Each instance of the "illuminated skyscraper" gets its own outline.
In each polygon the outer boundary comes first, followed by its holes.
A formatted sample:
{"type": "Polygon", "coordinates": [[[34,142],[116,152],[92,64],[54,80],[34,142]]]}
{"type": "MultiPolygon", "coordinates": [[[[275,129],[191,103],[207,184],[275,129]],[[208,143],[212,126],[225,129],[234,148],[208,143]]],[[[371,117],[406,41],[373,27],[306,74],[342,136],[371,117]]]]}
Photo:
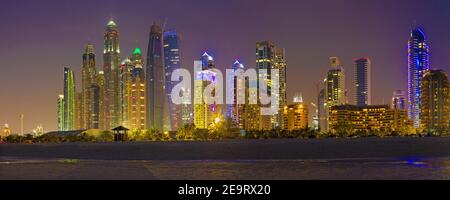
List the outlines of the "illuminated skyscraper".
{"type": "Polygon", "coordinates": [[[162,29],[157,25],[152,25],[151,30],[149,36],[150,36],[149,40],[147,60],[146,66],[147,106],[146,105],[147,113],[147,124],[148,128],[152,128],[161,131],[167,130],[171,130],[170,123],[170,116],[168,112],[168,101],[167,96],[165,92],[165,76],[163,60],[163,46],[162,29]]]}
{"type": "Polygon", "coordinates": [[[321,89],[318,95],[317,99],[318,121],[318,127],[321,132],[327,132],[328,130],[328,120],[327,105],[325,99],[325,89],[321,89]]]}
{"type": "MultiPolygon", "coordinates": [[[[266,77],[272,79],[279,79],[279,94],[273,94],[279,96],[279,103],[278,114],[271,116],[261,116],[261,120],[262,129],[266,130],[270,130],[277,127],[282,127],[283,117],[283,110],[286,103],[286,92],[287,88],[286,81],[286,66],[287,66],[285,54],[285,50],[276,46],[273,42],[269,41],[265,41],[256,43],[256,69],[258,73],[258,81],[264,80],[261,78],[266,77]],[[279,69],[279,77],[273,77],[271,73],[272,69],[279,69]],[[262,69],[263,70],[267,70],[267,76],[258,72],[262,69]]],[[[268,89],[267,94],[272,95],[271,88],[271,81],[267,80],[265,81],[270,84],[268,84],[268,89]]],[[[266,107],[266,104],[261,106],[266,107]]]]}
{"type": "Polygon", "coordinates": [[[173,130],[176,130],[184,124],[188,124],[190,122],[189,118],[191,113],[189,109],[190,105],[177,105],[172,103],[171,92],[175,85],[179,83],[179,81],[171,81],[172,72],[177,69],[181,69],[181,54],[180,45],[181,39],[179,34],[174,30],[164,32],[164,39],[163,37],[164,45],[164,53],[165,75],[165,91],[168,96],[168,110],[169,108],[171,126],[173,130]]]}
{"type": "Polygon", "coordinates": [[[58,131],[64,131],[65,124],[64,105],[64,95],[60,95],[58,96],[57,105],[57,115],[58,131]]]}
{"type": "Polygon", "coordinates": [[[328,71],[327,76],[325,83],[325,99],[328,107],[345,104],[347,103],[346,88],[345,72],[341,62],[340,62],[339,58],[335,57],[331,57],[330,59],[331,69],[328,71]]]}
{"type": "Polygon", "coordinates": [[[94,110],[92,102],[94,102],[94,94],[92,94],[92,88],[96,82],[96,63],[94,49],[93,45],[87,44],[85,50],[85,51],[82,57],[83,58],[82,69],[82,100],[81,121],[81,129],[89,129],[94,128],[94,120],[97,124],[98,119],[92,119],[93,116],[95,116],[94,110]]]}
{"type": "Polygon", "coordinates": [[[197,128],[203,129],[207,129],[214,123],[218,120],[223,118],[222,113],[221,106],[215,103],[208,104],[204,101],[205,97],[205,88],[209,85],[217,81],[217,75],[215,71],[214,73],[215,66],[213,57],[205,52],[200,60],[194,62],[194,67],[199,70],[195,73],[194,86],[194,123],[197,128]]]}
{"type": "Polygon", "coordinates": [[[405,91],[401,90],[397,90],[393,92],[392,104],[392,108],[398,110],[407,110],[407,96],[405,91]]]}
{"type": "Polygon", "coordinates": [[[421,80],[424,74],[430,69],[429,56],[429,48],[427,42],[427,38],[424,31],[422,27],[417,27],[412,30],[408,43],[408,108],[408,114],[410,119],[413,120],[415,128],[420,128],[421,122],[421,96],[420,92],[421,80]]]}
{"type": "MultiPolygon", "coordinates": [[[[227,79],[232,79],[227,81],[233,81],[234,88],[232,88],[234,97],[233,100],[233,104],[227,105],[227,111],[226,116],[231,119],[232,125],[235,128],[239,128],[244,129],[245,127],[245,122],[246,116],[245,112],[246,108],[246,101],[242,102],[238,102],[239,95],[246,94],[246,83],[250,80],[246,77],[244,78],[240,78],[237,76],[229,76],[231,77],[227,77],[227,79]]],[[[237,59],[233,64],[231,69],[235,72],[240,69],[245,71],[245,68],[243,64],[241,64],[237,59]]],[[[244,98],[248,98],[247,94],[244,98]]]]}
{"type": "Polygon", "coordinates": [[[358,106],[362,106],[371,105],[371,62],[369,58],[362,58],[355,60],[355,90],[356,88],[355,104],[358,106]]]}
{"type": "Polygon", "coordinates": [[[338,57],[331,57],[330,60],[331,69],[327,73],[326,78],[324,82],[323,99],[324,103],[323,112],[321,116],[322,119],[325,120],[326,124],[325,126],[321,125],[321,130],[325,132],[329,131],[329,115],[331,107],[341,105],[347,104],[346,88],[345,73],[344,69],[340,60],[338,57]]]}
{"type": "Polygon", "coordinates": [[[128,96],[127,94],[128,102],[128,107],[127,111],[128,125],[130,129],[139,129],[141,130],[146,129],[146,97],[145,76],[143,68],[141,64],[137,64],[132,70],[128,88],[128,96]]]}
{"type": "Polygon", "coordinates": [[[106,112],[105,112],[108,108],[108,106],[104,103],[105,99],[105,94],[106,91],[105,86],[105,78],[104,71],[100,70],[96,76],[96,86],[98,86],[98,95],[99,97],[96,101],[95,98],[93,104],[98,104],[99,111],[98,116],[98,129],[105,130],[106,130],[106,118],[105,116],[106,112]]]}
{"type": "Polygon", "coordinates": [[[83,130],[84,128],[82,127],[83,115],[82,116],[83,110],[83,92],[76,92],[75,95],[75,130],[83,130]]]}
{"type": "Polygon", "coordinates": [[[121,104],[120,85],[120,72],[119,68],[120,62],[120,54],[119,35],[118,28],[116,24],[113,20],[110,20],[107,25],[106,30],[104,36],[104,53],[103,58],[104,62],[103,69],[105,77],[105,94],[104,103],[107,108],[105,111],[105,129],[109,130],[110,129],[120,125],[121,113],[120,114],[122,103],[121,104]]]}
{"type": "Polygon", "coordinates": [[[134,68],[134,66],[131,60],[127,58],[121,63],[120,70],[120,84],[119,86],[120,90],[119,94],[120,94],[121,103],[120,112],[121,114],[120,119],[121,125],[125,127],[129,127],[128,111],[129,101],[128,95],[129,95],[128,91],[130,86],[131,76],[131,72],[134,68]]]}
{"type": "Polygon", "coordinates": [[[75,128],[75,80],[74,73],[70,68],[66,67],[64,69],[64,120],[65,122],[63,130],[67,131],[74,130],[75,128]]]}
{"type": "Polygon", "coordinates": [[[421,81],[421,107],[422,117],[421,119],[422,127],[429,132],[434,132],[442,134],[446,134],[449,129],[450,117],[450,85],[447,73],[442,70],[428,70],[424,75],[421,81]]]}

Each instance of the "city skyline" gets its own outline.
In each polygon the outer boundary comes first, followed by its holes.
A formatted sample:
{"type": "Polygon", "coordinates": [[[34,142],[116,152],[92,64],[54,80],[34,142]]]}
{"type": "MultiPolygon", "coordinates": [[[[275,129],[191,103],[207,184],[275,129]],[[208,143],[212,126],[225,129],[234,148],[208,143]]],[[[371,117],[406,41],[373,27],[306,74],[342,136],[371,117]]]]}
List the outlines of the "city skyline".
{"type": "MultiPolygon", "coordinates": [[[[352,78],[354,73],[352,59],[363,56],[371,57],[372,64],[372,88],[373,104],[390,104],[391,93],[397,89],[406,90],[407,76],[407,40],[414,20],[423,27],[427,33],[431,50],[431,69],[443,69],[448,72],[450,67],[450,47],[449,28],[444,29],[428,16],[410,16],[392,21],[375,20],[369,30],[378,29],[381,22],[389,23],[386,27],[397,25],[394,32],[390,29],[385,32],[380,31],[381,36],[376,37],[363,31],[359,34],[350,34],[354,37],[329,44],[341,34],[353,32],[349,30],[329,38],[325,35],[320,39],[315,38],[311,41],[295,38],[294,34],[266,32],[265,33],[252,30],[259,25],[252,25],[246,28],[253,31],[239,35],[231,33],[231,37],[235,42],[219,31],[212,31],[208,34],[193,31],[197,25],[187,29],[185,19],[161,14],[142,21],[152,25],[152,20],[160,22],[165,17],[169,18],[168,27],[177,29],[183,36],[183,67],[191,70],[193,62],[201,51],[211,51],[220,69],[228,68],[230,63],[237,58],[249,67],[255,67],[254,50],[257,41],[272,40],[286,50],[288,65],[288,101],[297,92],[302,92],[307,103],[316,102],[317,94],[315,87],[316,83],[323,78],[329,68],[328,57],[337,56],[341,58],[346,71],[349,102],[353,102],[354,91],[352,78]],[[378,40],[388,37],[390,45],[378,40]],[[341,46],[347,42],[354,45],[341,46]],[[289,39],[298,39],[291,43],[289,39]],[[387,32],[392,33],[392,37],[388,36],[387,32]],[[368,40],[380,41],[372,43],[368,40]],[[329,47],[322,49],[323,45],[329,47]]],[[[5,46],[0,47],[1,60],[4,61],[0,81],[2,97],[0,108],[0,124],[8,123],[14,133],[19,132],[19,114],[25,114],[25,132],[29,132],[39,124],[43,124],[46,130],[57,130],[55,98],[62,92],[62,81],[61,77],[63,66],[70,66],[75,74],[76,88],[81,88],[81,55],[86,44],[93,43],[97,58],[102,57],[102,37],[104,25],[109,18],[93,16],[91,21],[81,20],[73,23],[77,26],[89,26],[88,34],[73,38],[66,32],[73,29],[73,25],[60,29],[56,28],[56,33],[62,33],[64,37],[47,38],[37,35],[38,39],[43,39],[25,47],[26,38],[31,36],[21,32],[14,38],[10,31],[16,28],[20,30],[24,22],[20,20],[18,24],[14,24],[12,29],[6,31],[5,38],[11,37],[17,44],[3,38],[5,46]],[[21,49],[26,56],[33,50],[40,51],[23,60],[18,60],[17,55],[21,49]],[[21,78],[20,73],[30,74],[21,78]],[[64,44],[61,48],[52,48],[64,44]],[[99,20],[102,25],[96,25],[99,20]],[[63,43],[57,45],[58,41],[63,43]]],[[[113,19],[118,22],[121,34],[121,60],[131,54],[136,47],[146,49],[150,25],[138,25],[129,19],[139,20],[136,16],[123,16],[116,10],[113,19]]],[[[242,4],[241,11],[249,8],[249,2],[228,2],[220,13],[237,4],[242,4]]],[[[431,1],[424,7],[436,9],[441,5],[449,3],[442,1],[431,1]]],[[[242,13],[238,12],[242,18],[249,21],[254,18],[253,14],[258,12],[242,13]]],[[[350,26],[339,17],[335,20],[328,18],[327,22],[319,23],[325,26],[331,21],[350,26]]],[[[429,15],[442,15],[441,19],[450,19],[443,10],[429,15]]],[[[322,28],[309,24],[315,28],[306,32],[304,38],[322,28]]],[[[52,36],[52,25],[47,25],[48,30],[37,30],[52,36]]],[[[96,69],[101,70],[104,62],[98,58],[96,69]]],[[[295,34],[303,33],[295,27],[291,27],[295,34]]],[[[38,16],[34,21],[41,23],[44,17],[38,16]]],[[[229,21],[224,23],[222,30],[230,27],[229,21]]],[[[404,10],[395,7],[387,9],[388,14],[396,9],[404,10]]],[[[103,8],[97,15],[106,15],[103,8]]],[[[273,8],[277,10],[283,7],[278,5],[273,8]]],[[[367,3],[377,7],[379,3],[367,3]]],[[[298,23],[309,23],[306,20],[298,23]]],[[[288,16],[296,15],[288,12],[288,16]]],[[[14,15],[7,19],[18,17],[14,15]]],[[[315,7],[312,1],[310,6],[315,7]]],[[[9,24],[8,20],[2,23],[9,24]]],[[[218,21],[228,21],[223,19],[218,21]]]]}

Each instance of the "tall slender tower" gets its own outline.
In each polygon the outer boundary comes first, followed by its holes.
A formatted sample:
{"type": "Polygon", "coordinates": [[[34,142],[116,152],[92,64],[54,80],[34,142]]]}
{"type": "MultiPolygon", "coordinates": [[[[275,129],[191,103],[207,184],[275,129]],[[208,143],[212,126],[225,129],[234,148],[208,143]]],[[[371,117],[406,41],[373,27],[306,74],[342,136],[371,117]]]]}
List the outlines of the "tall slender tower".
{"type": "Polygon", "coordinates": [[[107,108],[105,111],[105,128],[108,130],[115,127],[120,125],[120,118],[121,114],[120,112],[121,108],[120,89],[120,69],[119,71],[120,57],[119,32],[116,23],[112,20],[110,20],[107,25],[106,30],[104,36],[104,53],[103,58],[104,62],[103,69],[105,77],[105,96],[104,103],[107,108]]]}
{"type": "Polygon", "coordinates": [[[356,105],[361,106],[371,105],[371,62],[369,58],[360,58],[355,60],[355,89],[356,87],[355,103],[356,105]]]}
{"type": "Polygon", "coordinates": [[[445,134],[449,131],[450,115],[450,85],[447,73],[442,70],[428,70],[424,75],[421,81],[421,101],[422,103],[421,108],[422,114],[421,123],[423,128],[430,132],[433,132],[441,134],[445,134]]]}
{"type": "Polygon", "coordinates": [[[128,95],[129,95],[128,91],[128,87],[130,86],[131,77],[131,73],[134,68],[132,61],[128,58],[123,61],[122,62],[120,66],[120,92],[121,106],[120,111],[121,115],[120,117],[121,125],[127,127],[129,127],[128,120],[128,112],[129,100],[128,95]]]}
{"type": "Polygon", "coordinates": [[[184,124],[188,124],[189,114],[189,110],[184,107],[189,105],[177,105],[172,103],[171,91],[178,82],[172,81],[171,78],[173,71],[181,68],[181,56],[180,43],[181,39],[179,34],[174,30],[166,31],[165,30],[163,39],[164,43],[164,53],[165,75],[165,91],[168,96],[168,105],[170,116],[170,120],[173,130],[176,130],[184,124]]]}
{"type": "MultiPolygon", "coordinates": [[[[283,110],[286,103],[286,93],[287,89],[286,78],[286,68],[287,64],[285,56],[285,50],[276,46],[273,42],[269,41],[265,41],[256,43],[256,69],[258,72],[259,81],[262,75],[259,72],[260,69],[267,70],[267,78],[279,78],[279,94],[272,94],[271,89],[269,84],[267,93],[270,95],[278,95],[279,99],[279,103],[278,114],[271,116],[261,116],[261,121],[262,129],[269,130],[277,127],[282,128],[283,116],[283,110]],[[279,77],[272,77],[271,70],[274,69],[279,69],[279,77]]],[[[270,80],[266,80],[267,83],[270,83],[270,80]]],[[[260,91],[259,88],[259,83],[258,86],[258,91],[260,91]]]]}
{"type": "Polygon", "coordinates": [[[91,118],[96,115],[94,112],[93,104],[95,96],[94,96],[92,88],[96,82],[96,63],[95,59],[94,46],[90,44],[85,46],[85,51],[82,57],[83,58],[82,69],[82,109],[81,114],[81,129],[87,129],[96,128],[93,121],[99,121],[91,118]]]}
{"type": "Polygon", "coordinates": [[[427,38],[425,33],[422,27],[417,27],[412,30],[408,43],[408,102],[409,104],[408,109],[408,113],[409,117],[413,122],[415,128],[421,128],[421,95],[420,90],[421,80],[424,74],[430,69],[429,56],[429,48],[427,44],[427,38]]]}
{"type": "MultiPolygon", "coordinates": [[[[231,76],[233,77],[227,77],[227,79],[232,79],[227,81],[233,81],[234,88],[229,88],[233,90],[234,97],[233,98],[233,104],[229,105],[227,105],[227,111],[226,116],[231,119],[232,125],[235,128],[239,128],[243,129],[245,126],[245,116],[246,104],[239,104],[239,95],[244,94],[246,94],[246,84],[249,80],[246,76],[245,79],[240,79],[240,78],[236,76],[231,76]]],[[[237,59],[233,64],[231,69],[235,72],[240,69],[245,71],[245,68],[243,64],[241,64],[237,59]]],[[[247,94],[244,98],[248,98],[247,94]]]]}
{"type": "Polygon", "coordinates": [[[165,93],[165,76],[163,60],[163,44],[162,29],[157,25],[152,25],[151,29],[150,34],[147,56],[146,74],[147,96],[147,124],[148,128],[152,128],[161,131],[167,130],[171,130],[170,124],[168,126],[169,118],[168,107],[167,103],[168,103],[167,97],[165,93]]]}
{"type": "Polygon", "coordinates": [[[74,73],[70,68],[66,67],[64,69],[64,117],[65,121],[64,130],[67,131],[74,130],[75,128],[75,80],[74,73]]]}
{"type": "Polygon", "coordinates": [[[142,130],[146,128],[146,121],[147,123],[146,116],[146,93],[145,80],[145,76],[143,68],[141,64],[136,64],[132,70],[127,93],[128,102],[127,117],[128,121],[128,125],[130,129],[138,129],[142,130]]]}
{"type": "Polygon", "coordinates": [[[58,96],[57,105],[57,113],[58,131],[64,131],[65,120],[64,119],[64,94],[63,96],[62,94],[58,96]]]}
{"type": "Polygon", "coordinates": [[[340,60],[338,57],[330,57],[330,64],[331,68],[327,73],[326,79],[324,81],[324,87],[323,94],[320,94],[319,101],[322,96],[324,102],[323,113],[323,118],[327,124],[321,125],[321,130],[325,132],[329,131],[329,114],[331,107],[339,105],[347,104],[346,88],[345,73],[344,69],[340,60]]]}
{"type": "Polygon", "coordinates": [[[209,104],[204,101],[206,97],[204,92],[207,86],[217,81],[217,73],[212,70],[215,69],[215,65],[214,58],[205,52],[202,56],[200,60],[194,61],[194,67],[196,68],[196,72],[194,82],[194,123],[197,128],[203,129],[207,129],[214,123],[218,120],[223,119],[222,114],[222,106],[215,103],[209,104]]]}
{"type": "Polygon", "coordinates": [[[96,84],[98,87],[98,100],[94,100],[94,103],[98,104],[99,109],[98,118],[98,129],[105,130],[106,130],[106,119],[105,117],[106,111],[108,108],[109,107],[105,106],[105,98],[106,94],[105,83],[106,82],[105,79],[104,71],[100,70],[96,76],[96,84]]]}

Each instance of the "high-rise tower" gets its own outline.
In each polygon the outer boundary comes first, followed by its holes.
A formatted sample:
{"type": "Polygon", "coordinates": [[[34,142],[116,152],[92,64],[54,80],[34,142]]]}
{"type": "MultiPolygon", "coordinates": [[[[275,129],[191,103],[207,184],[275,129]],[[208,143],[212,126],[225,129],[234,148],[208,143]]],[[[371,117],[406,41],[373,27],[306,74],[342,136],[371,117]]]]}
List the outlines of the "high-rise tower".
{"type": "Polygon", "coordinates": [[[92,88],[96,82],[96,63],[95,59],[94,46],[90,44],[85,46],[85,51],[82,57],[83,58],[82,67],[82,102],[81,121],[80,125],[82,129],[88,129],[95,128],[93,122],[98,120],[91,119],[95,115],[93,105],[92,103],[95,99],[92,88]]]}
{"type": "Polygon", "coordinates": [[[430,132],[435,132],[441,134],[446,134],[449,129],[450,117],[450,85],[447,73],[442,70],[428,70],[424,75],[421,81],[421,110],[422,114],[421,123],[423,128],[430,132]]]}
{"type": "Polygon", "coordinates": [[[421,80],[424,74],[430,69],[429,56],[429,48],[427,42],[427,38],[423,28],[417,27],[412,30],[408,43],[408,104],[408,113],[409,117],[413,122],[415,128],[420,128],[421,124],[421,97],[420,90],[421,80]]]}
{"type": "Polygon", "coordinates": [[[148,128],[152,128],[161,131],[167,130],[171,130],[170,123],[170,117],[168,111],[168,102],[167,97],[165,91],[165,76],[163,60],[163,42],[162,29],[157,25],[152,25],[149,37],[149,41],[146,67],[147,105],[146,107],[147,111],[147,124],[148,128]]]}
{"type": "Polygon", "coordinates": [[[105,77],[105,92],[104,103],[107,108],[105,111],[105,129],[110,129],[115,127],[121,125],[120,120],[121,116],[120,109],[121,111],[120,87],[120,72],[119,68],[120,62],[120,56],[119,33],[118,28],[116,23],[112,20],[110,20],[107,25],[106,30],[104,36],[104,51],[103,58],[104,62],[103,69],[105,77]]]}
{"type": "Polygon", "coordinates": [[[371,62],[369,58],[360,58],[355,60],[355,87],[356,91],[355,100],[355,104],[358,106],[364,106],[371,105],[371,62]]]}
{"type": "Polygon", "coordinates": [[[74,73],[70,68],[66,67],[64,69],[64,120],[65,122],[63,130],[67,131],[74,130],[75,128],[75,80],[74,73]]]}
{"type": "Polygon", "coordinates": [[[63,96],[62,94],[58,96],[57,105],[57,115],[58,131],[64,131],[65,123],[65,121],[64,116],[65,118],[64,111],[64,94],[63,96]]]}
{"type": "Polygon", "coordinates": [[[166,31],[165,30],[163,39],[164,43],[164,53],[165,75],[165,91],[168,96],[168,105],[170,116],[170,120],[173,130],[176,130],[184,124],[189,124],[190,113],[191,113],[187,107],[191,107],[189,105],[185,105],[181,104],[179,105],[172,103],[171,91],[179,81],[172,81],[171,78],[173,71],[182,67],[181,62],[181,51],[180,46],[181,38],[179,34],[174,30],[166,31]]]}
{"type": "MultiPolygon", "coordinates": [[[[271,116],[261,116],[261,120],[262,129],[266,130],[270,130],[278,127],[282,128],[283,116],[283,110],[286,103],[286,93],[287,89],[286,78],[286,68],[287,64],[285,56],[285,50],[276,46],[273,42],[269,41],[265,41],[256,43],[256,69],[258,73],[258,81],[261,81],[261,77],[266,77],[270,79],[279,79],[279,94],[272,94],[271,89],[271,84],[268,84],[268,91],[264,91],[269,95],[277,95],[279,98],[279,103],[278,114],[271,116]],[[271,69],[275,69],[279,70],[279,77],[273,77],[271,73],[271,69]],[[259,70],[267,70],[267,76],[259,73],[259,70]]],[[[266,80],[266,83],[271,83],[271,80],[266,80]]],[[[260,91],[259,88],[259,83],[258,86],[258,91],[260,91]]]]}

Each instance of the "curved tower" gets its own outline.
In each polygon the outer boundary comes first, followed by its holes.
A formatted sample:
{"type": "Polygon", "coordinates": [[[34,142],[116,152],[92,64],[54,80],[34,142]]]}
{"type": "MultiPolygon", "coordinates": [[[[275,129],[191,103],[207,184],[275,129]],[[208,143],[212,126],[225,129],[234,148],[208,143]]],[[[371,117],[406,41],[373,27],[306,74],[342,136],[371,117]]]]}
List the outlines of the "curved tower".
{"type": "Polygon", "coordinates": [[[422,27],[417,27],[412,30],[408,43],[408,108],[408,113],[409,117],[413,122],[415,128],[421,128],[421,95],[420,90],[421,80],[424,74],[430,69],[429,60],[429,47],[427,44],[427,38],[425,33],[422,27]]]}
{"type": "Polygon", "coordinates": [[[149,41],[146,67],[147,107],[146,106],[147,114],[147,125],[149,129],[155,129],[160,131],[169,130],[172,128],[167,124],[169,116],[167,103],[167,97],[165,94],[165,76],[163,60],[163,35],[161,27],[157,25],[152,25],[151,30],[149,36],[149,41]]]}

